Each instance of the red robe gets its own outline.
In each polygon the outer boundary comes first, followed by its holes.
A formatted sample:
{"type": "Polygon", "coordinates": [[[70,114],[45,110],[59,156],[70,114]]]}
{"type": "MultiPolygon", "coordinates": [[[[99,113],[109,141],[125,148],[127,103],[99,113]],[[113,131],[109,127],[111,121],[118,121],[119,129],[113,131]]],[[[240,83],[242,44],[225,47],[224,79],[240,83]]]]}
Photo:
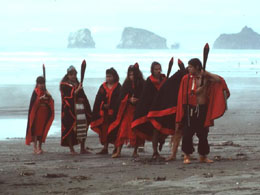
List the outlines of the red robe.
{"type": "Polygon", "coordinates": [[[120,93],[120,88],[121,86],[119,82],[115,83],[111,89],[108,88],[106,82],[104,82],[100,87],[96,96],[93,109],[93,113],[91,125],[91,129],[99,135],[101,145],[107,143],[105,142],[114,143],[116,137],[112,137],[114,138],[110,140],[107,139],[108,128],[114,119],[116,115],[117,101],[118,98],[120,93]],[[109,106],[108,110],[104,109],[104,104],[108,104],[109,106]]]}
{"type": "MultiPolygon", "coordinates": [[[[224,113],[226,109],[226,100],[230,95],[230,93],[225,80],[221,77],[220,76],[221,82],[213,82],[209,83],[207,90],[208,101],[207,108],[207,112],[206,119],[204,125],[206,127],[214,126],[214,120],[222,116],[224,113]],[[224,94],[224,93],[226,93],[226,99],[224,94]]],[[[196,85],[195,83],[193,90],[192,87],[193,79],[196,79],[191,75],[189,74],[184,76],[181,82],[181,83],[178,96],[178,100],[176,118],[176,122],[180,123],[181,122],[184,115],[185,110],[185,106],[183,106],[187,104],[187,84],[189,80],[188,97],[188,101],[189,105],[196,106],[196,95],[190,95],[196,91],[196,85]]]]}
{"type": "Polygon", "coordinates": [[[117,112],[116,120],[110,124],[108,131],[108,137],[112,137],[117,136],[115,144],[117,148],[118,147],[129,142],[130,142],[130,145],[135,146],[143,145],[144,144],[144,140],[138,139],[135,133],[131,127],[131,123],[133,119],[135,110],[136,110],[136,105],[134,105],[128,101],[130,97],[134,97],[139,99],[143,88],[144,82],[138,83],[138,86],[135,87],[131,81],[126,81],[122,87],[121,88],[120,97],[118,103],[120,105],[119,108],[117,112]]]}
{"type": "Polygon", "coordinates": [[[35,89],[32,94],[29,107],[28,118],[26,136],[26,145],[30,145],[30,143],[34,141],[31,136],[40,136],[43,143],[45,142],[47,135],[54,118],[54,99],[50,98],[46,100],[40,100],[40,97],[44,95],[44,91],[40,90],[39,88],[35,88],[35,89]]]}

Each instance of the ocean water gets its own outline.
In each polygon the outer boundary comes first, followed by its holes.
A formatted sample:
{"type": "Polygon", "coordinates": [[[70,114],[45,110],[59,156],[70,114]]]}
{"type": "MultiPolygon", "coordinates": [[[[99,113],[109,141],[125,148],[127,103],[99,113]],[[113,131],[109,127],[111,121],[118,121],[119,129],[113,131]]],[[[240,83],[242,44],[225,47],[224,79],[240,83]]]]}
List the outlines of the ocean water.
{"type": "MultiPolygon", "coordinates": [[[[84,84],[85,91],[92,106],[98,88],[105,78],[105,69],[113,67],[117,70],[120,77],[120,83],[124,81],[127,71],[128,66],[138,61],[141,70],[145,78],[150,75],[150,66],[153,61],[159,61],[162,65],[163,73],[167,72],[168,63],[171,57],[174,57],[174,62],[172,74],[178,69],[177,60],[181,59],[186,66],[189,59],[196,57],[202,59],[202,48],[197,50],[143,50],[113,49],[109,50],[99,49],[44,49],[40,51],[31,49],[23,50],[10,50],[0,51],[0,120],[1,126],[0,135],[0,139],[4,139],[7,137],[24,137],[27,121],[27,112],[31,95],[35,85],[36,77],[42,75],[42,64],[45,64],[46,69],[47,87],[53,96],[55,101],[55,119],[48,135],[60,135],[60,103],[59,82],[66,73],[66,69],[71,65],[75,66],[79,74],[82,60],[85,59],[87,63],[84,84]]],[[[211,49],[209,55],[206,69],[225,78],[259,78],[260,70],[260,54],[259,50],[217,50],[211,49]]],[[[241,87],[244,83],[228,83],[229,88],[241,87]]],[[[253,88],[255,83],[249,83],[253,88]]]]}
{"type": "MultiPolygon", "coordinates": [[[[202,59],[202,49],[197,51],[193,50],[138,50],[117,49],[109,50],[87,49],[71,49],[55,50],[47,49],[49,50],[37,51],[0,51],[0,63],[1,73],[0,71],[1,84],[31,84],[35,82],[35,78],[39,75],[42,75],[42,64],[45,64],[47,76],[47,84],[57,84],[65,73],[69,65],[74,65],[79,71],[82,60],[86,59],[87,65],[86,74],[86,78],[104,78],[105,69],[112,67],[114,67],[118,72],[122,81],[125,77],[128,65],[138,62],[145,77],[150,74],[150,65],[152,61],[157,61],[162,64],[163,72],[167,72],[168,63],[171,57],[174,57],[175,61],[173,68],[173,71],[178,69],[177,64],[177,59],[179,58],[187,65],[188,60],[195,57],[202,59]]],[[[224,77],[251,77],[258,76],[260,61],[260,57],[259,50],[211,50],[207,62],[207,70],[220,74],[224,77]]]]}

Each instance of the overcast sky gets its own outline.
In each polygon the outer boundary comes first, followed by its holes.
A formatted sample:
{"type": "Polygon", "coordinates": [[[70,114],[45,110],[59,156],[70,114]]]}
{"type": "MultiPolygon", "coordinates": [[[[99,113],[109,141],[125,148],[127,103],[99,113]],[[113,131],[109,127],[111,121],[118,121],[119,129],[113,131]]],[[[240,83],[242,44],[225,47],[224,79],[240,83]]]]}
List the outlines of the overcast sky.
{"type": "Polygon", "coordinates": [[[149,30],[167,39],[168,46],[175,42],[179,42],[183,48],[193,48],[200,44],[207,42],[213,44],[216,38],[222,33],[237,33],[246,25],[260,34],[260,23],[258,22],[260,14],[259,10],[260,0],[254,0],[184,0],[180,1],[174,0],[1,0],[0,7],[0,24],[1,28],[0,35],[0,49],[3,50],[11,47],[66,48],[67,44],[67,39],[70,32],[74,32],[82,28],[87,28],[91,30],[97,48],[115,48],[120,40],[123,29],[130,26],[149,30]]]}

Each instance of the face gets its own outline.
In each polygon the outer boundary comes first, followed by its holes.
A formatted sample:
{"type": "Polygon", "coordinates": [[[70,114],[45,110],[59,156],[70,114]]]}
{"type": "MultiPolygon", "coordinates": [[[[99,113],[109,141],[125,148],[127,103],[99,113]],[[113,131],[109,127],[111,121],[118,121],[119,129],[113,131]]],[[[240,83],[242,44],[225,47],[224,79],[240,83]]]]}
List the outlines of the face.
{"type": "Polygon", "coordinates": [[[114,79],[112,74],[106,74],[106,82],[109,84],[113,84],[114,83],[114,79]]]}
{"type": "Polygon", "coordinates": [[[199,73],[198,69],[197,69],[193,66],[189,64],[188,66],[188,70],[190,74],[198,74],[199,73]]]}
{"type": "Polygon", "coordinates": [[[134,81],[134,73],[135,72],[131,71],[129,73],[129,79],[132,81],[134,81]]]}
{"type": "Polygon", "coordinates": [[[68,75],[69,80],[73,82],[76,82],[77,74],[77,73],[73,71],[74,72],[70,72],[68,75]]]}
{"type": "Polygon", "coordinates": [[[37,86],[39,88],[42,90],[44,89],[45,85],[44,83],[40,83],[42,84],[38,83],[37,86]]]}
{"type": "Polygon", "coordinates": [[[157,64],[157,65],[154,66],[153,71],[153,76],[157,78],[160,76],[161,72],[161,66],[157,64]]]}

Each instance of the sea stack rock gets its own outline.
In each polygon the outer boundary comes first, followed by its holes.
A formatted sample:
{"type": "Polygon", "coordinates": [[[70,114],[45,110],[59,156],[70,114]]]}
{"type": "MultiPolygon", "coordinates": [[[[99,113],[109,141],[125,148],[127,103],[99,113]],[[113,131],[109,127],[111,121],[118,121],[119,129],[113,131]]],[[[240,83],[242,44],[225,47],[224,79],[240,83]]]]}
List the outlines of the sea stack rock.
{"type": "Polygon", "coordinates": [[[252,30],[252,29],[245,26],[239,33],[235,34],[222,34],[218,37],[214,43],[213,48],[220,49],[260,49],[260,35],[252,30]]]}
{"type": "Polygon", "coordinates": [[[95,43],[91,35],[91,33],[89,29],[81,29],[76,32],[72,33],[69,34],[68,41],[68,48],[95,48],[95,43]]]}
{"type": "Polygon", "coordinates": [[[154,33],[144,29],[130,27],[126,27],[123,32],[122,35],[121,40],[117,47],[117,48],[124,49],[168,49],[166,44],[167,40],[166,39],[155,34],[154,33]]]}
{"type": "Polygon", "coordinates": [[[180,48],[180,44],[179,43],[175,43],[171,45],[171,49],[179,49],[180,48]]]}

